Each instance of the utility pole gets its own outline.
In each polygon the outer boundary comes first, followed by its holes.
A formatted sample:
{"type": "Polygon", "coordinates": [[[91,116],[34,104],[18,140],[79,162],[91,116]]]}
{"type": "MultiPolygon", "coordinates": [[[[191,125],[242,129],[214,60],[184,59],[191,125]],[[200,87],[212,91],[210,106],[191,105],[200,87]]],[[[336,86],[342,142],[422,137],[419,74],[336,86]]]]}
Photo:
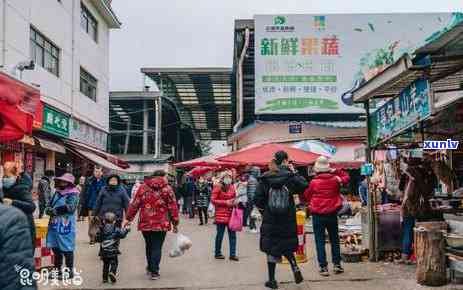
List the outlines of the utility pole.
{"type": "Polygon", "coordinates": [[[129,115],[127,122],[126,135],[125,139],[124,154],[126,155],[128,154],[128,150],[130,137],[131,131],[130,133],[131,127],[131,118],[129,115]]]}
{"type": "Polygon", "coordinates": [[[163,88],[164,90],[162,75],[160,75],[160,96],[156,97],[155,102],[156,125],[155,128],[155,158],[157,159],[161,158],[162,142],[162,106],[163,88]]]}

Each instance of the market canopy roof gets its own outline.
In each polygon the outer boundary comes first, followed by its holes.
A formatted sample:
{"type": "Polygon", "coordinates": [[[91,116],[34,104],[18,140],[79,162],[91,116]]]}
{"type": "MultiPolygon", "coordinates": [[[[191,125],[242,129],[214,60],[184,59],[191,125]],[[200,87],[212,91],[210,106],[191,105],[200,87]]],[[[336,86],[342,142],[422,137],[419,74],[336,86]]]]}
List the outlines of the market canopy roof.
{"type": "Polygon", "coordinates": [[[255,146],[249,146],[248,148],[233,152],[225,156],[216,159],[223,162],[230,162],[237,163],[241,165],[266,166],[273,160],[275,152],[281,151],[285,151],[288,153],[290,161],[299,166],[303,166],[311,164],[315,162],[320,155],[302,150],[301,149],[293,148],[291,146],[280,144],[263,144],[255,146]]]}
{"type": "Polygon", "coordinates": [[[150,79],[153,80],[161,91],[163,96],[171,99],[177,105],[182,121],[187,124],[190,124],[201,140],[226,140],[227,136],[231,134],[235,118],[233,111],[234,98],[231,91],[231,77],[232,73],[231,68],[142,68],[141,72],[150,79]]]}

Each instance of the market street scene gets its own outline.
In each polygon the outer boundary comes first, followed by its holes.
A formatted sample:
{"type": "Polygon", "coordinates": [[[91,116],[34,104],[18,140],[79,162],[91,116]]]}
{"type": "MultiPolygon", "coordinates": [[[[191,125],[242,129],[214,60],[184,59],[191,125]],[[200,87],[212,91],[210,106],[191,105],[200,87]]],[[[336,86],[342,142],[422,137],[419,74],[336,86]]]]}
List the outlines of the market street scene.
{"type": "Polygon", "coordinates": [[[0,290],[117,289],[223,290],[304,289],[373,289],[386,290],[463,289],[463,16],[463,4],[448,0],[427,2],[392,0],[380,3],[334,0],[172,1],[76,0],[0,0],[0,290]]]}

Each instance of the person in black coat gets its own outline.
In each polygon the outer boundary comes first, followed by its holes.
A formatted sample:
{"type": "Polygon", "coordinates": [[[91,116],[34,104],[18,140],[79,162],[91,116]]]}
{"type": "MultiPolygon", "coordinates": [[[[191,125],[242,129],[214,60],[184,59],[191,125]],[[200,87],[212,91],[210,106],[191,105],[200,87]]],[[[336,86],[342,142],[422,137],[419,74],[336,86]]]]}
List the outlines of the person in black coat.
{"type": "Polygon", "coordinates": [[[103,283],[107,283],[109,278],[113,284],[117,282],[116,277],[118,265],[118,256],[120,253],[119,248],[120,240],[126,237],[130,229],[121,229],[116,226],[116,220],[117,216],[111,212],[106,212],[104,216],[104,221],[103,225],[98,233],[97,232],[96,240],[100,245],[100,250],[99,255],[103,263],[103,283]]]}
{"type": "Polygon", "coordinates": [[[115,214],[117,219],[116,224],[119,228],[120,227],[124,218],[124,214],[128,207],[130,201],[129,197],[125,188],[122,184],[120,177],[117,175],[112,175],[107,178],[107,185],[103,187],[99,194],[97,199],[96,204],[94,211],[96,216],[103,220],[106,213],[111,212],[115,214]]]}
{"type": "Polygon", "coordinates": [[[0,203],[0,270],[0,289],[5,290],[33,290],[37,289],[35,281],[32,280],[32,274],[35,270],[34,261],[33,248],[30,243],[31,235],[29,228],[29,223],[25,215],[19,210],[13,207],[0,203]],[[20,273],[30,273],[24,278],[20,277],[20,273]]]}
{"type": "Polygon", "coordinates": [[[298,284],[303,282],[302,274],[297,264],[294,253],[297,249],[298,243],[296,217],[296,209],[293,197],[294,194],[302,194],[308,185],[307,181],[301,176],[297,172],[291,164],[287,153],[283,151],[275,153],[274,159],[271,163],[270,170],[261,176],[256,192],[254,201],[257,208],[261,211],[263,218],[261,228],[260,247],[261,251],[267,254],[268,260],[268,268],[269,280],[265,285],[267,288],[278,289],[278,284],[275,278],[276,263],[280,261],[283,255],[290,263],[295,279],[298,284]],[[276,213],[270,209],[269,202],[270,192],[281,192],[286,191],[288,194],[287,210],[281,213],[276,213]]]}
{"type": "Polygon", "coordinates": [[[12,162],[6,162],[4,166],[4,175],[2,180],[3,186],[3,203],[6,205],[10,205],[19,209],[25,214],[29,222],[30,236],[30,242],[35,252],[35,225],[33,216],[36,206],[32,197],[32,179],[26,172],[20,173],[16,163],[12,162]]]}

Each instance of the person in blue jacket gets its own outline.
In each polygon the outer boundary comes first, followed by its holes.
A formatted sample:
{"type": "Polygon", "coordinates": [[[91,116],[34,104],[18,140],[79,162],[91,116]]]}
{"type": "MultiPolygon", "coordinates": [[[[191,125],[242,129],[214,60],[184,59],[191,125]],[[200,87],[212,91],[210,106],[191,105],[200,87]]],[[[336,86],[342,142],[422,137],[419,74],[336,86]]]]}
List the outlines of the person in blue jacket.
{"type": "Polygon", "coordinates": [[[103,169],[100,167],[95,167],[93,176],[87,179],[87,182],[85,186],[85,193],[82,197],[86,200],[83,204],[85,205],[85,211],[88,212],[89,220],[89,232],[88,232],[90,243],[91,245],[95,244],[95,238],[94,229],[97,225],[95,217],[95,210],[97,203],[98,196],[101,190],[106,186],[106,182],[103,177],[103,169]]]}
{"type": "Polygon", "coordinates": [[[55,178],[55,185],[56,191],[50,202],[49,206],[46,211],[50,218],[46,243],[47,247],[52,249],[55,257],[55,267],[59,274],[59,276],[63,276],[63,261],[65,258],[66,270],[69,278],[73,278],[74,268],[74,256],[76,233],[76,211],[78,204],[79,190],[74,186],[75,179],[72,174],[67,173],[62,176],[55,178]]]}

